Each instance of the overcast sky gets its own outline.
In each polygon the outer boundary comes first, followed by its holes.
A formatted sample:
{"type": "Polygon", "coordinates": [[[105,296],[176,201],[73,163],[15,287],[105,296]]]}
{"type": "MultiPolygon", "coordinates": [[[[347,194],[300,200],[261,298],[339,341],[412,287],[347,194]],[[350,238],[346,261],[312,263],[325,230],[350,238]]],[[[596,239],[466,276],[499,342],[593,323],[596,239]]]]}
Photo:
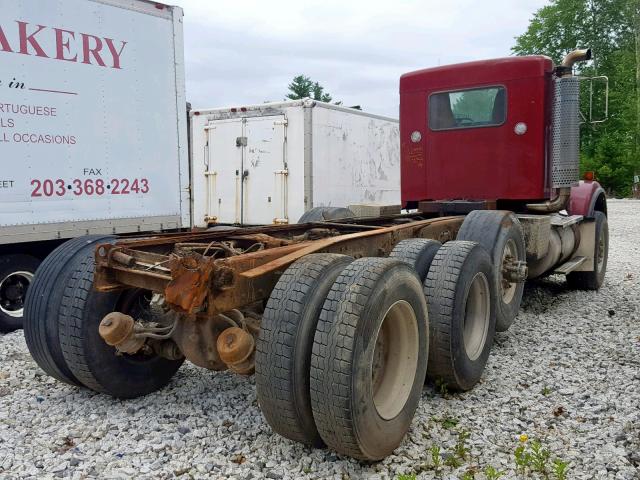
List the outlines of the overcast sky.
{"type": "Polygon", "coordinates": [[[398,82],[401,74],[412,70],[451,63],[510,55],[515,36],[523,32],[535,11],[545,4],[547,0],[425,0],[421,1],[299,0],[241,0],[166,0],[185,9],[184,33],[188,100],[197,108],[236,106],[282,100],[287,92],[287,86],[295,75],[304,74],[319,82],[333,97],[347,105],[361,105],[364,111],[398,117],[398,82]]]}

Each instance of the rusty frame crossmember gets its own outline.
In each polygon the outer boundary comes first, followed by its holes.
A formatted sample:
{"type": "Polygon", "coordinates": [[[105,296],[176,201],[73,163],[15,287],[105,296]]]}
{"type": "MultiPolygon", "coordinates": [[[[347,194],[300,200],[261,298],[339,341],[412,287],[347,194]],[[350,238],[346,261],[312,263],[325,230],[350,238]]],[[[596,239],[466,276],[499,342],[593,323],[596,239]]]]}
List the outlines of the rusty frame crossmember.
{"type": "Polygon", "coordinates": [[[430,238],[444,242],[455,238],[464,218],[460,216],[417,220],[404,216],[405,223],[386,225],[370,225],[363,219],[342,223],[323,223],[246,228],[231,231],[191,232],[135,239],[118,240],[114,243],[102,243],[97,246],[95,256],[96,263],[95,288],[104,292],[130,288],[142,288],[164,294],[167,305],[177,312],[215,314],[240,308],[268,298],[280,275],[289,265],[305,255],[322,252],[347,254],[356,258],[387,256],[399,241],[410,238],[430,238]],[[261,242],[262,250],[221,258],[211,258],[196,252],[183,256],[174,254],[175,244],[205,245],[225,240],[261,242]],[[318,227],[334,229],[338,234],[316,240],[294,240],[291,235],[304,233],[318,227]]]}

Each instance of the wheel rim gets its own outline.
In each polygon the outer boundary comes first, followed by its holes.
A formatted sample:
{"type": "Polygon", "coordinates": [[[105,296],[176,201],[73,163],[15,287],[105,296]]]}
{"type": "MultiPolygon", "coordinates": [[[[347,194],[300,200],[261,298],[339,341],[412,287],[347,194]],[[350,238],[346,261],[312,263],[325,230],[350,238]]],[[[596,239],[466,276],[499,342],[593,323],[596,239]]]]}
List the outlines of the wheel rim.
{"type": "Polygon", "coordinates": [[[601,229],[598,241],[597,267],[597,273],[601,273],[604,266],[605,252],[606,245],[605,242],[605,238],[604,231],[601,229]]]}
{"type": "Polygon", "coordinates": [[[486,277],[483,273],[479,272],[474,277],[470,286],[465,309],[463,334],[465,350],[470,360],[475,360],[482,354],[488,334],[490,313],[490,294],[489,283],[486,277]]]}
{"type": "Polygon", "coordinates": [[[418,364],[419,345],[418,338],[418,325],[416,315],[411,305],[403,299],[394,303],[387,311],[377,333],[371,371],[372,375],[373,401],[379,415],[384,419],[388,420],[397,416],[403,409],[410,395],[413,385],[418,364]]]}
{"type": "Polygon", "coordinates": [[[9,316],[15,318],[21,318],[23,315],[25,294],[34,277],[33,272],[21,271],[11,273],[3,278],[0,282],[0,311],[9,316]]]}
{"type": "MultiPolygon", "coordinates": [[[[512,301],[515,295],[517,286],[516,282],[510,282],[504,278],[504,275],[501,275],[501,293],[503,302],[508,304],[512,301]]],[[[519,260],[516,244],[513,239],[508,239],[503,250],[502,265],[503,270],[508,262],[515,260],[515,261],[519,260]]]]}

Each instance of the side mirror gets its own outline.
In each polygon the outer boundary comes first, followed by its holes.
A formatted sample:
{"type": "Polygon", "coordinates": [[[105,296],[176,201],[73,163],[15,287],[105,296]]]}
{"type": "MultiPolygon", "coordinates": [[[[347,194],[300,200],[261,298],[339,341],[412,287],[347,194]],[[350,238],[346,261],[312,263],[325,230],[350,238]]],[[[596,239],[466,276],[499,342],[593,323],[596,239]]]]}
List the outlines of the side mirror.
{"type": "Polygon", "coordinates": [[[609,81],[607,76],[602,76],[586,77],[580,76],[579,79],[581,82],[581,92],[588,93],[589,100],[586,112],[582,110],[583,106],[579,112],[580,120],[580,124],[588,123],[592,125],[602,123],[608,119],[609,87],[609,81]],[[594,99],[604,108],[594,108],[594,99]],[[595,114],[596,118],[594,118],[594,111],[599,112],[595,114]]]}

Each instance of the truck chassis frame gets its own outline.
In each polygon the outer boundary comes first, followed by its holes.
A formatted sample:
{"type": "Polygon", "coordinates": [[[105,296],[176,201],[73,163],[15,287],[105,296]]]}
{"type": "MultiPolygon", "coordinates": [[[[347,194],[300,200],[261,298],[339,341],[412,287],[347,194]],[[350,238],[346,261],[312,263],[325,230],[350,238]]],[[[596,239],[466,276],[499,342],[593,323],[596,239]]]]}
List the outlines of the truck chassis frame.
{"type": "Polygon", "coordinates": [[[165,301],[176,311],[190,314],[205,311],[212,315],[243,307],[252,303],[267,299],[280,274],[292,263],[306,255],[321,252],[346,254],[355,258],[387,256],[399,241],[412,238],[426,238],[444,242],[454,239],[465,216],[453,216],[424,219],[424,214],[408,214],[377,218],[358,218],[347,221],[247,228],[241,230],[160,235],[155,237],[100,244],[96,249],[96,266],[95,289],[104,292],[133,287],[148,289],[165,295],[165,301]],[[199,254],[196,250],[207,253],[207,248],[228,240],[239,243],[246,249],[260,249],[249,253],[229,252],[230,256],[219,258],[199,254]],[[174,249],[185,246],[195,253],[176,255],[174,249]],[[323,238],[312,239],[315,235],[323,238]]]}

